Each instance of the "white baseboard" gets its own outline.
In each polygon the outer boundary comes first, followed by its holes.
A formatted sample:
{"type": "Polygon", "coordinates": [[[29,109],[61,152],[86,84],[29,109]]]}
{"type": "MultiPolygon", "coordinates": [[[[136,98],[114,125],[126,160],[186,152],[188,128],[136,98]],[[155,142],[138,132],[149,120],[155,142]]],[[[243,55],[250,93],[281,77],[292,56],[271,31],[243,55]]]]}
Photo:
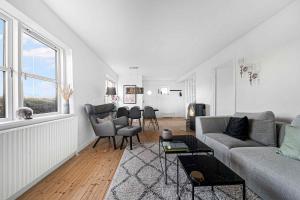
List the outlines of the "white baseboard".
{"type": "Polygon", "coordinates": [[[77,152],[77,154],[80,154],[78,153],[84,149],[93,142],[96,138],[96,136],[92,136],[91,138],[84,143],[78,147],[77,152]]]}

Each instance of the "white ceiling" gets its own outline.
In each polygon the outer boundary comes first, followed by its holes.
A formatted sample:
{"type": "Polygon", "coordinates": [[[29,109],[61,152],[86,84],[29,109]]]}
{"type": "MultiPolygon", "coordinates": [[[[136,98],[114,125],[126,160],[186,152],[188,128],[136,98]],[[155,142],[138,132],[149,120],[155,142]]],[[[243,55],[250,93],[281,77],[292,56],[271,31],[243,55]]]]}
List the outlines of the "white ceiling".
{"type": "Polygon", "coordinates": [[[118,73],[120,74],[128,71],[130,66],[139,66],[142,73],[145,79],[176,79],[201,63],[219,51],[231,42],[246,33],[258,24],[269,18],[289,3],[292,0],[44,0],[48,6],[78,34],[96,53],[118,73]]]}

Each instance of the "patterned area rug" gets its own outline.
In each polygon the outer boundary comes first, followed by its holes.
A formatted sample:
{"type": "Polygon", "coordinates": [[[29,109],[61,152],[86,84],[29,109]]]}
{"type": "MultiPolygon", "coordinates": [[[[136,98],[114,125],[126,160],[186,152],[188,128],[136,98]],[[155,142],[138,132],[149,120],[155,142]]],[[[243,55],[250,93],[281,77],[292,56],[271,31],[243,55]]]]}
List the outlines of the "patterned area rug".
{"type": "MultiPolygon", "coordinates": [[[[159,199],[164,200],[173,200],[177,199],[176,188],[176,156],[168,155],[168,185],[165,184],[158,152],[159,151],[158,144],[143,144],[134,146],[133,151],[126,148],[105,198],[107,200],[155,200],[159,199]]],[[[225,200],[229,200],[242,199],[242,186],[219,186],[214,188],[216,189],[212,192],[211,187],[199,187],[195,188],[195,199],[208,200],[214,199],[225,200]]],[[[183,171],[181,169],[179,173],[180,179],[180,195],[181,199],[191,199],[191,188],[183,171]]],[[[248,189],[247,190],[246,195],[248,200],[258,200],[260,198],[248,189]]],[[[160,160],[164,165],[164,159],[160,160]]]]}

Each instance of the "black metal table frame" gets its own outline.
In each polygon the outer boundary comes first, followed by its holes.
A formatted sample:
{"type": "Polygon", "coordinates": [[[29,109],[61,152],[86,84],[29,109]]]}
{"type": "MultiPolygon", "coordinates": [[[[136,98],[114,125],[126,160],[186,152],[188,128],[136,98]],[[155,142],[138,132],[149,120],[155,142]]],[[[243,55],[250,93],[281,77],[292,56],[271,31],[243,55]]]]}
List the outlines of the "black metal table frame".
{"type": "Polygon", "coordinates": [[[164,174],[165,182],[166,186],[168,183],[167,178],[168,180],[167,176],[167,172],[168,168],[167,163],[168,159],[167,161],[167,154],[175,154],[179,155],[184,154],[188,154],[186,155],[190,154],[192,155],[202,153],[202,154],[205,153],[209,155],[210,155],[214,156],[214,152],[213,149],[212,149],[205,151],[201,150],[203,151],[198,151],[188,152],[190,151],[184,152],[168,152],[164,151],[164,168],[165,168],[164,170],[162,165],[161,158],[161,147],[163,140],[162,141],[160,137],[159,138],[159,157],[162,171],[164,174]]]}
{"type": "MultiPolygon", "coordinates": [[[[243,195],[243,200],[246,200],[246,189],[245,180],[243,180],[241,184],[241,182],[239,182],[228,184],[219,184],[211,185],[212,189],[212,192],[214,192],[214,186],[229,185],[242,185],[243,195]]],[[[178,156],[176,160],[177,170],[176,174],[177,178],[176,184],[177,188],[177,195],[178,199],[180,199],[179,186],[179,161],[180,163],[183,168],[184,168],[182,164],[179,160],[178,156]]],[[[188,180],[190,183],[192,187],[192,200],[194,200],[195,187],[201,187],[201,185],[197,185],[195,186],[192,182],[189,176],[186,172],[185,169],[183,169],[186,175],[188,180]]],[[[205,186],[207,186],[206,184],[205,186]]]]}

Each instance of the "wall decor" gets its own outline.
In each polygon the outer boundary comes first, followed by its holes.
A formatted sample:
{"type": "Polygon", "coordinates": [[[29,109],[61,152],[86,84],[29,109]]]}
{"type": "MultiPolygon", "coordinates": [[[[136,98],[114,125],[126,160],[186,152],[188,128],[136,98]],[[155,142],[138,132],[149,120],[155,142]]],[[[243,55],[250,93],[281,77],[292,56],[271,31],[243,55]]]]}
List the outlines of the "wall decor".
{"type": "Polygon", "coordinates": [[[132,90],[129,88],[134,88],[135,91],[136,85],[123,85],[123,103],[126,104],[136,104],[136,94],[135,92],[131,94],[126,92],[128,91],[126,90],[132,90]]]}
{"type": "Polygon", "coordinates": [[[130,87],[126,88],[126,94],[144,94],[144,88],[142,87],[130,87]]]}
{"type": "Polygon", "coordinates": [[[248,74],[248,78],[250,85],[253,85],[253,83],[259,83],[260,79],[259,78],[260,66],[259,64],[247,63],[246,63],[244,58],[240,59],[239,58],[238,62],[240,70],[240,74],[241,78],[245,77],[243,76],[246,72],[248,74]]]}

